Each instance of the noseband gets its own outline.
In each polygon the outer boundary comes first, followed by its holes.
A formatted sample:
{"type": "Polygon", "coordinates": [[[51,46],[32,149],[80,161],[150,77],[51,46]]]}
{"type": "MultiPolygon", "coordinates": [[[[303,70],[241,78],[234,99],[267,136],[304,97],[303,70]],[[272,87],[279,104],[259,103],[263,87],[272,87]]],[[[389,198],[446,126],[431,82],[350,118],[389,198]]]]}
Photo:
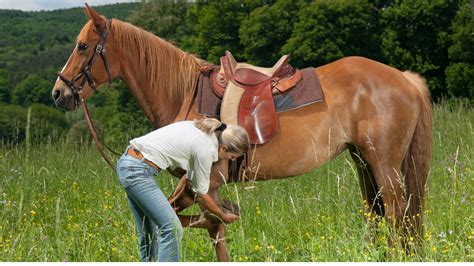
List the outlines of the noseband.
{"type": "Polygon", "coordinates": [[[81,70],[72,80],[68,79],[65,75],[58,71],[58,75],[61,80],[66,83],[71,90],[75,99],[76,107],[79,103],[80,97],[80,93],[82,93],[85,83],[87,82],[91,88],[95,91],[97,87],[92,74],[92,67],[95,61],[97,53],[101,58],[108,76],[109,85],[111,82],[111,75],[110,75],[108,63],[106,55],[105,43],[106,37],[108,33],[111,21],[112,20],[108,19],[104,31],[100,34],[100,38],[98,42],[95,47],[95,50],[85,66],[81,70]]]}

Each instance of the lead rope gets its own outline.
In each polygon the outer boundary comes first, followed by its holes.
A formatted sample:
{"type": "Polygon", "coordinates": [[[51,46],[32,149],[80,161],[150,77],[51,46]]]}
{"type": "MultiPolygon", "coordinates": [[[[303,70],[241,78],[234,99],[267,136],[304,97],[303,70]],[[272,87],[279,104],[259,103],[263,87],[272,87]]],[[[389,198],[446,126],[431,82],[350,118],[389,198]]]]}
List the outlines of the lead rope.
{"type": "MultiPolygon", "coordinates": [[[[110,159],[105,155],[103,147],[104,146],[99,140],[96,130],[90,117],[88,109],[84,98],[80,97],[81,98],[80,100],[84,115],[88,125],[88,128],[89,132],[93,138],[94,141],[97,148],[104,159],[112,169],[115,172],[115,168],[110,159]]],[[[109,151],[113,152],[109,147],[105,145],[109,150],[109,151]]]]}

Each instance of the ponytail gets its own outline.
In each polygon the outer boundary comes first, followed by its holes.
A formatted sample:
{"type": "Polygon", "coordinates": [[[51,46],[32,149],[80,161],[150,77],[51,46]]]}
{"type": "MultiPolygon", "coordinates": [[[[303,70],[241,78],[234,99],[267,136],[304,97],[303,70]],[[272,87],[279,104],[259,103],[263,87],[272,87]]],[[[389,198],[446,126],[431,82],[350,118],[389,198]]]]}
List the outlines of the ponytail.
{"type": "Polygon", "coordinates": [[[224,124],[220,121],[216,119],[212,118],[203,118],[199,120],[194,120],[195,127],[206,133],[210,135],[213,133],[223,125],[224,124]]]}
{"type": "Polygon", "coordinates": [[[250,143],[248,135],[245,129],[239,126],[235,125],[228,125],[216,119],[212,118],[203,118],[199,120],[194,120],[194,123],[197,128],[210,135],[216,133],[219,143],[227,146],[228,151],[237,153],[242,154],[246,152],[250,149],[250,143]]]}

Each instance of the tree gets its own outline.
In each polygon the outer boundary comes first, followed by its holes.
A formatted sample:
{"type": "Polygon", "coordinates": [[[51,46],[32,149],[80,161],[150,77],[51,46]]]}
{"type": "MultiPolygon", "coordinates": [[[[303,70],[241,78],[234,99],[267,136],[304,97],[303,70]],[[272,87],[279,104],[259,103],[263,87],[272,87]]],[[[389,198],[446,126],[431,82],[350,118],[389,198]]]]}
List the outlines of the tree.
{"type": "Polygon", "coordinates": [[[378,59],[378,31],[377,10],[374,5],[365,0],[337,0],[335,1],[316,1],[300,9],[298,16],[298,20],[293,27],[293,32],[292,36],[284,46],[282,52],[292,54],[292,63],[298,67],[323,65],[345,56],[356,55],[370,57],[374,59],[378,59]]]}
{"type": "Polygon", "coordinates": [[[184,47],[188,50],[198,55],[204,59],[217,64],[220,56],[224,55],[225,50],[229,50],[239,59],[243,59],[242,53],[243,48],[240,42],[239,31],[241,21],[247,17],[252,10],[267,3],[266,1],[256,1],[250,0],[234,1],[197,1],[193,6],[189,8],[187,23],[190,27],[190,36],[184,39],[184,47]]]}
{"type": "Polygon", "coordinates": [[[128,18],[131,23],[144,29],[151,32],[156,35],[169,41],[175,42],[179,42],[184,26],[184,21],[188,7],[191,4],[185,0],[156,0],[152,1],[148,1],[142,4],[139,9],[133,12],[128,18]]]}
{"type": "Polygon", "coordinates": [[[272,5],[268,4],[255,9],[251,12],[249,16],[242,21],[239,31],[240,35],[240,40],[243,47],[243,55],[251,63],[261,66],[269,66],[277,61],[282,54],[282,47],[291,36],[294,22],[296,19],[300,3],[293,0],[279,0],[272,5]]]}
{"type": "Polygon", "coordinates": [[[391,5],[381,13],[384,30],[382,34],[382,51],[385,62],[402,70],[411,70],[419,73],[427,78],[429,87],[434,97],[438,97],[446,93],[444,72],[449,63],[448,54],[449,36],[449,26],[458,8],[460,0],[444,0],[430,1],[418,0],[414,1],[410,0],[400,0],[391,5]]]}
{"type": "Polygon", "coordinates": [[[457,97],[466,97],[472,99],[474,98],[474,22],[470,4],[466,2],[458,11],[452,25],[452,33],[449,37],[452,43],[448,50],[448,56],[451,63],[445,70],[447,88],[449,95],[457,97]]]}
{"type": "Polygon", "coordinates": [[[13,89],[12,94],[12,103],[23,106],[28,106],[34,103],[41,103],[47,105],[52,105],[51,93],[52,83],[45,80],[41,78],[36,74],[32,74],[22,81],[13,89]]]}
{"type": "Polygon", "coordinates": [[[0,69],[0,102],[5,103],[9,103],[10,101],[10,88],[8,80],[8,73],[6,70],[2,69],[0,69]]]}

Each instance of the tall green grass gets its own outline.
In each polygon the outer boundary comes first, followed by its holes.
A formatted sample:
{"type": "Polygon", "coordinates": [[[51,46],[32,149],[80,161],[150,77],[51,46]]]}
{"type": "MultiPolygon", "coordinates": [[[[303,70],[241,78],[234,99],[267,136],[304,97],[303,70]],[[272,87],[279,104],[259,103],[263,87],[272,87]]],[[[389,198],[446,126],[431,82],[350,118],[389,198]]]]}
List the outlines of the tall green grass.
{"type": "MultiPolygon", "coordinates": [[[[222,188],[222,196],[240,204],[242,209],[242,219],[227,227],[226,241],[233,261],[473,261],[473,201],[474,197],[473,134],[474,111],[460,104],[453,105],[444,104],[434,107],[433,157],[424,217],[426,233],[422,252],[407,254],[400,249],[387,246],[386,241],[390,234],[387,226],[383,221],[376,230],[369,221],[374,219],[363,211],[363,205],[354,164],[347,153],[311,173],[297,177],[256,183],[254,189],[242,190],[240,184],[230,184],[222,188]]],[[[40,146],[34,146],[28,154],[24,146],[3,146],[0,156],[0,261],[138,261],[137,241],[134,230],[135,225],[123,191],[119,185],[115,174],[100,157],[94,146],[77,147],[53,142],[40,146]]],[[[215,255],[207,232],[199,229],[185,229],[182,250],[182,261],[215,261],[215,255]]],[[[157,178],[165,193],[170,193],[178,180],[164,173],[157,178]]],[[[188,213],[198,212],[194,206],[188,213]]]]}

